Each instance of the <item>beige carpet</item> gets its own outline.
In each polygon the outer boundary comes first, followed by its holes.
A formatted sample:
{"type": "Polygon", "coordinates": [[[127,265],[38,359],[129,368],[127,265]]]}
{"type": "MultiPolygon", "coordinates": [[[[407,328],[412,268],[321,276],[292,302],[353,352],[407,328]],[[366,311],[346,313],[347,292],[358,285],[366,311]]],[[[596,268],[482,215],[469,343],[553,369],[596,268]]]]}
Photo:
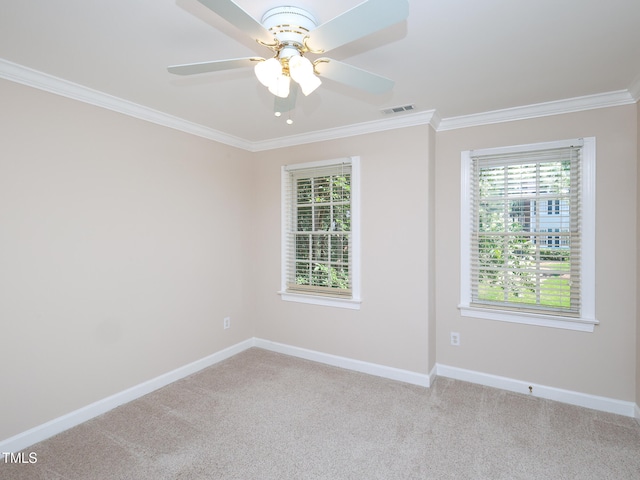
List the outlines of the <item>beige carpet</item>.
{"type": "Polygon", "coordinates": [[[0,464],[0,479],[154,479],[385,479],[599,479],[640,479],[640,426],[633,419],[442,378],[428,389],[330,367],[254,348],[27,449],[37,453],[37,463],[20,465],[0,464]]]}

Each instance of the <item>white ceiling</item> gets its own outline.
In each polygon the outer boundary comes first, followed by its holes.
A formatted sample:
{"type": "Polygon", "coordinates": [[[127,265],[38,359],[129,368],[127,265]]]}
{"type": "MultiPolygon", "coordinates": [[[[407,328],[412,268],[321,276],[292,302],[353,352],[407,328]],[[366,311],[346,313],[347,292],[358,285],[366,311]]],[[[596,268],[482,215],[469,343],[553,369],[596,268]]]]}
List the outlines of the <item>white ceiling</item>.
{"type": "MultiPolygon", "coordinates": [[[[169,65],[251,56],[269,57],[271,52],[194,0],[118,0],[98,1],[76,0],[0,0],[0,58],[5,60],[167,114],[247,142],[260,142],[386,120],[380,109],[413,103],[417,112],[435,112],[444,119],[515,107],[629,90],[636,100],[640,89],[640,0],[411,0],[408,20],[331,51],[329,56],[395,80],[394,91],[381,95],[368,94],[327,80],[310,97],[299,95],[291,126],[273,116],[273,97],[256,79],[251,68],[186,77],[169,74],[165,68],[169,65]]],[[[307,9],[321,24],[355,6],[363,0],[292,0],[292,4],[307,9]]],[[[235,0],[258,21],[266,10],[284,3],[280,0],[235,0]]]]}

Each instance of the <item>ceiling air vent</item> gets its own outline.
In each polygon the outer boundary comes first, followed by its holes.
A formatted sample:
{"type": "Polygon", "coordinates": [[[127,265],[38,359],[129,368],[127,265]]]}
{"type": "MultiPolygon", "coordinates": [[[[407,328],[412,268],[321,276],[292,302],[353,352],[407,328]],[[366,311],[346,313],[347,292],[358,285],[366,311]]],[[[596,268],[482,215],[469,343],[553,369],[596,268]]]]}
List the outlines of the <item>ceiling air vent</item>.
{"type": "Polygon", "coordinates": [[[381,110],[383,114],[393,114],[400,113],[413,110],[414,109],[414,105],[409,105],[393,107],[381,110]]]}

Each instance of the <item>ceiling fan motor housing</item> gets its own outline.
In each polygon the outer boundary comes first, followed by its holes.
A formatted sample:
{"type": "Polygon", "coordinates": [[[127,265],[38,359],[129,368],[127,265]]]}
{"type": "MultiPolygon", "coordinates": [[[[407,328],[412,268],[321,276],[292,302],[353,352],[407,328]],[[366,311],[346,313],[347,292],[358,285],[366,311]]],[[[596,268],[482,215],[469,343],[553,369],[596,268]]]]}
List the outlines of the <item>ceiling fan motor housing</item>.
{"type": "Polygon", "coordinates": [[[245,31],[260,44],[274,54],[271,58],[251,57],[169,66],[169,72],[180,75],[191,75],[252,66],[259,81],[279,98],[289,98],[291,80],[296,83],[304,95],[310,94],[322,83],[321,77],[375,94],[385,93],[393,88],[394,81],[339,61],[323,58],[309,60],[306,55],[322,55],[331,50],[364,37],[406,19],[409,12],[409,0],[367,0],[324,23],[319,24],[310,12],[302,8],[285,5],[268,9],[259,22],[246,12],[233,0],[197,0],[206,7],[240,29],[245,31]]]}
{"type": "Polygon", "coordinates": [[[307,11],[298,7],[288,6],[282,6],[269,9],[263,16],[261,22],[265,28],[269,30],[283,47],[279,54],[279,58],[289,58],[295,55],[300,55],[305,49],[304,44],[304,40],[317,25],[315,18],[307,11]]]}

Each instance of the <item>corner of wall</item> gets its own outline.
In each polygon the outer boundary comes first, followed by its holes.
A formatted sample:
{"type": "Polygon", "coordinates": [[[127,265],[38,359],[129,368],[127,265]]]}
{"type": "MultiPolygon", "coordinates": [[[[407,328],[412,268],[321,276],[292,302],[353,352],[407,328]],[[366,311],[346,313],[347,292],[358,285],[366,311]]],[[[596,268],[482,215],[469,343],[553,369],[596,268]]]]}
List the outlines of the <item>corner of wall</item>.
{"type": "MultiPolygon", "coordinates": [[[[636,265],[636,380],[636,419],[640,422],[640,194],[639,190],[640,182],[640,99],[636,104],[636,156],[637,160],[636,198],[637,206],[636,211],[637,215],[636,222],[636,244],[637,248],[636,265]]],[[[640,92],[640,80],[635,84],[637,85],[640,92]]]]}
{"type": "Polygon", "coordinates": [[[427,184],[428,186],[428,220],[427,227],[428,231],[427,235],[428,243],[427,247],[428,263],[428,309],[427,313],[428,317],[428,371],[435,372],[437,355],[436,354],[436,287],[435,262],[436,258],[435,243],[436,245],[435,224],[436,207],[435,209],[436,197],[435,193],[436,187],[436,173],[435,169],[436,161],[436,145],[437,137],[435,128],[431,124],[428,128],[427,170],[428,178],[427,184]]]}

